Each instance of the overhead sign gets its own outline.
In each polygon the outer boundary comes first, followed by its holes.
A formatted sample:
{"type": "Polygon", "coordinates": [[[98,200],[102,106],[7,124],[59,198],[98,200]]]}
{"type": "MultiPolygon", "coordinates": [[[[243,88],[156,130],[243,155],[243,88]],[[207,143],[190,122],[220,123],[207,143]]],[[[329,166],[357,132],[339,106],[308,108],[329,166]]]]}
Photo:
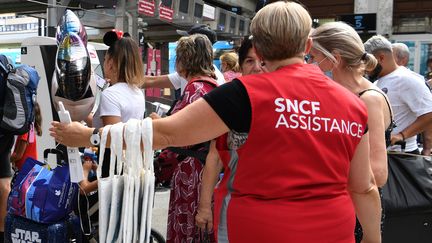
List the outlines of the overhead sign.
{"type": "Polygon", "coordinates": [[[159,15],[160,19],[166,20],[167,21],[172,22],[174,11],[172,8],[162,5],[162,2],[159,7],[159,15]]]}
{"type": "Polygon", "coordinates": [[[370,14],[358,14],[344,15],[340,16],[340,20],[349,24],[356,30],[361,31],[376,31],[376,16],[375,12],[370,14]]]}
{"type": "Polygon", "coordinates": [[[138,3],[138,13],[141,14],[148,16],[153,17],[155,12],[155,4],[153,0],[139,0],[138,3]]]}
{"type": "Polygon", "coordinates": [[[212,6],[205,4],[204,3],[203,12],[203,18],[207,19],[208,20],[215,20],[215,12],[216,8],[212,6]]]}

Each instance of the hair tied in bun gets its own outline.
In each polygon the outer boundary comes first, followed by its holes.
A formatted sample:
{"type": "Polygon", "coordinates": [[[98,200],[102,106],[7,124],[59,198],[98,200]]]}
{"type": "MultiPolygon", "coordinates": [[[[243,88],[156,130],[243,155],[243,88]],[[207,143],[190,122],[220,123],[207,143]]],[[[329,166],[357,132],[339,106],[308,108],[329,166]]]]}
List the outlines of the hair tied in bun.
{"type": "Polygon", "coordinates": [[[110,46],[114,45],[115,42],[123,37],[124,35],[122,31],[113,29],[113,30],[106,32],[103,38],[103,41],[105,45],[110,46]]]}

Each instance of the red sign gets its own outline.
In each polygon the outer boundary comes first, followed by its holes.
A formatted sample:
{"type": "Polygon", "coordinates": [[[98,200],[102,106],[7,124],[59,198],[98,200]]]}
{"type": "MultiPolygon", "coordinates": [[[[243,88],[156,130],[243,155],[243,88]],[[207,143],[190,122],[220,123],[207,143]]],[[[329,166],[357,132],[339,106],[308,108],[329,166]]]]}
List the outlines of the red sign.
{"type": "Polygon", "coordinates": [[[150,0],[151,1],[145,0],[139,0],[138,3],[138,13],[143,14],[147,16],[154,16],[155,10],[155,6],[154,1],[150,0]]]}
{"type": "Polygon", "coordinates": [[[163,5],[160,5],[159,8],[159,15],[160,19],[166,20],[170,22],[172,22],[174,10],[170,8],[163,5]]]}
{"type": "MultiPolygon", "coordinates": [[[[156,49],[148,48],[147,57],[147,72],[146,74],[150,76],[160,76],[161,74],[161,54],[159,49],[156,49]]],[[[146,88],[146,96],[159,97],[161,96],[161,89],[159,88],[146,88]]]]}

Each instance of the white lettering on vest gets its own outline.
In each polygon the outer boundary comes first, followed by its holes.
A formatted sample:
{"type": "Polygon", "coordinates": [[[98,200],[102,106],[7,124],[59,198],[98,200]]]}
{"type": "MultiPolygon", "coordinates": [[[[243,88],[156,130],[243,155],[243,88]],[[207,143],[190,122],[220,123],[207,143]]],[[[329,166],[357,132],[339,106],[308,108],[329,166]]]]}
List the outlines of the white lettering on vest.
{"type": "Polygon", "coordinates": [[[362,125],[356,122],[333,118],[316,116],[321,109],[320,106],[320,102],[305,100],[293,100],[285,98],[277,98],[273,101],[276,107],[275,112],[279,113],[275,128],[284,128],[308,130],[317,132],[323,130],[326,132],[344,134],[360,138],[363,134],[362,125]]]}

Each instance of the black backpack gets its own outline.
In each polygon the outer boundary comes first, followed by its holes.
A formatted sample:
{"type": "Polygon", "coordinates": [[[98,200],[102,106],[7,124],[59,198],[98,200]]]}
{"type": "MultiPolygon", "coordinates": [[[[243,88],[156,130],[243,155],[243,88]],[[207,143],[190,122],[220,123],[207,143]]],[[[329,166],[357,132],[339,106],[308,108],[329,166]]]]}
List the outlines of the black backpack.
{"type": "Polygon", "coordinates": [[[18,67],[14,67],[8,60],[6,56],[0,54],[0,134],[22,135],[28,132],[32,123],[34,122],[34,107],[36,100],[36,92],[40,77],[35,69],[27,65],[22,65],[18,67]]]}

